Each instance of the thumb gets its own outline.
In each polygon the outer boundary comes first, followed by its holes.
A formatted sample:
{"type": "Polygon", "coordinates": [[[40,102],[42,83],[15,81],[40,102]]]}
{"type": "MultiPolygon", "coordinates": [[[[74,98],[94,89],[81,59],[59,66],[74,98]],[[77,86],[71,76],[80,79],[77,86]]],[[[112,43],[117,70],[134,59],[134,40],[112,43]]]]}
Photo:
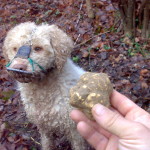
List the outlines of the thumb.
{"type": "Polygon", "coordinates": [[[121,138],[132,133],[132,128],[134,124],[134,123],[128,120],[127,120],[120,115],[116,112],[114,112],[104,106],[100,104],[97,104],[93,107],[92,112],[92,113],[97,123],[103,128],[113,134],[121,138]]]}

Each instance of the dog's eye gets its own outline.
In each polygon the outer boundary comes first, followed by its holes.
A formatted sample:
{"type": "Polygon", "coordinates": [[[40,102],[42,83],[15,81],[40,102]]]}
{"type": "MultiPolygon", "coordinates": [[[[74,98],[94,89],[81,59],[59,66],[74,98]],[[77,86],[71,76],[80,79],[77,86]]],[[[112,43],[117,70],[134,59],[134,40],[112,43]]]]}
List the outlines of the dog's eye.
{"type": "Polygon", "coordinates": [[[34,50],[37,51],[41,51],[42,49],[42,47],[35,47],[34,50]]]}
{"type": "Polygon", "coordinates": [[[15,46],[13,49],[16,53],[17,49],[15,46]]]}

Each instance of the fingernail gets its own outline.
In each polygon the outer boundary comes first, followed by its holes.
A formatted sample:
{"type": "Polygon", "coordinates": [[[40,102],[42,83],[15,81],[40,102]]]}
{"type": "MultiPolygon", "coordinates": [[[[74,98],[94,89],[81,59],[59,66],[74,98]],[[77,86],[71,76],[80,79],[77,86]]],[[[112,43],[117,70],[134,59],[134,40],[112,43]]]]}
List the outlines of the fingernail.
{"type": "Polygon", "coordinates": [[[93,108],[93,112],[94,111],[97,116],[98,114],[98,116],[103,114],[104,112],[104,106],[100,104],[96,104],[93,108]]]}

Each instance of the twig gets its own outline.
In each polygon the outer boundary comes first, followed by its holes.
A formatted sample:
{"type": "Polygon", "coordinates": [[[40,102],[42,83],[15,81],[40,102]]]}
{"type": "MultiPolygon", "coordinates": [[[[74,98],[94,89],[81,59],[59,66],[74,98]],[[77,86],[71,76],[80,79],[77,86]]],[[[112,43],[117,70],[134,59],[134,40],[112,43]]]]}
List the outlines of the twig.
{"type": "Polygon", "coordinates": [[[118,27],[117,32],[120,32],[122,30],[123,26],[123,20],[120,20],[120,23],[118,27]]]}
{"type": "Polygon", "coordinates": [[[31,137],[31,140],[36,143],[36,144],[41,145],[40,143],[36,141],[31,137]]]}
{"type": "MultiPolygon", "coordinates": [[[[80,33],[74,43],[75,46],[78,40],[81,35],[80,33]]],[[[91,30],[88,30],[86,31],[85,32],[83,35],[90,31],[91,30]]]]}
{"type": "Polygon", "coordinates": [[[81,35],[82,34],[79,34],[75,42],[74,43],[75,46],[78,40],[81,35]]]}
{"type": "Polygon", "coordinates": [[[75,46],[75,48],[85,44],[86,43],[90,40],[92,40],[94,38],[99,36],[110,32],[111,31],[106,31],[108,32],[101,33],[92,37],[85,41],[75,46]]]}
{"type": "Polygon", "coordinates": [[[117,19],[119,20],[116,20],[113,26],[114,27],[120,22],[120,18],[117,19]]]}
{"type": "Polygon", "coordinates": [[[81,4],[80,5],[78,16],[78,19],[76,23],[75,28],[78,26],[80,20],[80,16],[79,15],[83,6],[83,4],[84,0],[82,0],[81,4]]]}
{"type": "Polygon", "coordinates": [[[90,53],[91,49],[90,48],[89,53],[89,63],[88,61],[89,65],[89,69],[92,73],[93,70],[91,66],[91,51],[90,53]]]}

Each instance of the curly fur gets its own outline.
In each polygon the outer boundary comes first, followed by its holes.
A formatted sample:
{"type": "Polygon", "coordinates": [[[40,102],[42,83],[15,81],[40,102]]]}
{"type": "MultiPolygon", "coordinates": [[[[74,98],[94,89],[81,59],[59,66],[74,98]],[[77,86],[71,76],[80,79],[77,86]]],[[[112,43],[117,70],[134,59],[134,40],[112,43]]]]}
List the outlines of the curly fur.
{"type": "MultiPolygon", "coordinates": [[[[6,57],[10,60],[12,60],[16,54],[17,50],[23,45],[27,45],[30,44],[30,39],[32,44],[32,49],[30,57],[46,69],[48,69],[53,63],[54,69],[46,74],[41,81],[38,81],[26,83],[22,83],[18,82],[18,87],[21,94],[21,98],[25,107],[26,112],[28,117],[30,121],[37,125],[38,128],[41,135],[42,148],[45,150],[54,149],[54,140],[53,133],[58,134],[64,136],[71,144],[73,150],[87,150],[91,148],[88,145],[83,139],[76,131],[76,127],[72,120],[70,119],[69,114],[72,109],[69,103],[69,89],[74,85],[75,85],[79,78],[84,72],[81,68],[78,67],[68,58],[71,52],[73,47],[73,43],[70,37],[68,36],[61,30],[55,25],[51,25],[43,24],[38,26],[31,22],[22,23],[9,31],[4,42],[3,50],[6,57]],[[42,47],[42,50],[38,52],[34,51],[34,47],[42,47]]],[[[19,58],[15,58],[12,63],[10,67],[15,68],[19,64],[26,65],[26,70],[31,72],[32,68],[30,64],[29,64],[27,60],[19,58]]],[[[35,72],[40,72],[39,67],[35,66],[35,72]]]]}

